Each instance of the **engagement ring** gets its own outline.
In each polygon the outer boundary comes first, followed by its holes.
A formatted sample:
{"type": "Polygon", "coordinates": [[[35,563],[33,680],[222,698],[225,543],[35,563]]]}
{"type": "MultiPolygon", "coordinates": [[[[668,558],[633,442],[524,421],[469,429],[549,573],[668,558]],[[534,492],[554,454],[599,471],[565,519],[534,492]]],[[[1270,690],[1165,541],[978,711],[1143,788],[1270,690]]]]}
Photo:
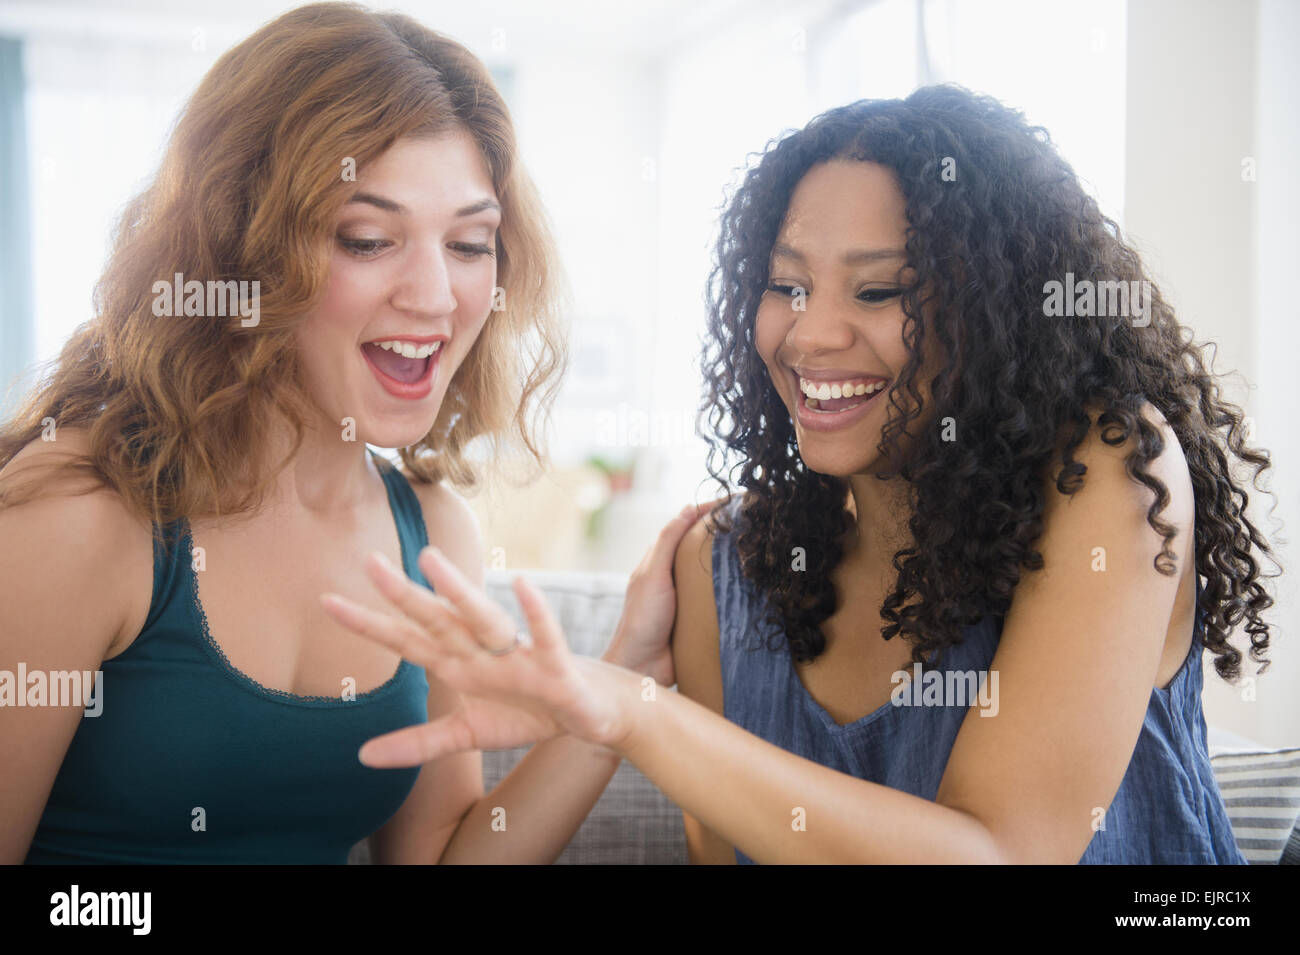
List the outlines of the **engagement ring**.
{"type": "Polygon", "coordinates": [[[524,645],[529,642],[528,635],[522,631],[517,630],[514,636],[514,642],[508,647],[501,649],[488,651],[491,655],[498,656],[511,652],[518,647],[524,645]]]}

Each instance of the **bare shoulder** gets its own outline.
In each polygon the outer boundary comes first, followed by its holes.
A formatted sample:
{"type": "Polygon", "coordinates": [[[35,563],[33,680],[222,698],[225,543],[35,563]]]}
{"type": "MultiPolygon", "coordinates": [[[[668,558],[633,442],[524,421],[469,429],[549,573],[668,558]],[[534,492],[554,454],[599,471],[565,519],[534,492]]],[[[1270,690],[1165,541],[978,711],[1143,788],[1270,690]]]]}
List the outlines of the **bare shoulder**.
{"type": "Polygon", "coordinates": [[[721,671],[718,638],[719,631],[713,585],[712,548],[714,535],[709,515],[694,522],[679,544],[674,557],[674,581],[677,597],[677,609],[672,638],[672,648],[679,691],[716,710],[721,711],[721,671]]]}
{"type": "Polygon", "coordinates": [[[706,648],[716,657],[718,628],[714,590],[713,550],[718,529],[716,518],[724,505],[715,505],[711,511],[703,515],[690,528],[679,543],[674,558],[674,580],[678,596],[678,622],[681,629],[697,636],[706,644],[706,648]]]}
{"type": "MultiPolygon", "coordinates": [[[[1156,489],[1128,474],[1126,460],[1141,444],[1139,434],[1131,433],[1121,441],[1119,429],[1103,420],[1097,408],[1090,411],[1094,424],[1073,456],[1087,468],[1083,489],[1078,496],[1091,488],[1090,499],[1099,500],[1103,497],[1120,506],[1139,509],[1144,515],[1157,498],[1156,489]]],[[[1143,407],[1143,417],[1159,433],[1161,446],[1143,466],[1142,470],[1163,487],[1169,498],[1160,514],[1161,519],[1171,524],[1180,532],[1191,530],[1195,512],[1195,505],[1190,472],[1183,449],[1173,428],[1155,406],[1148,402],[1143,407]]]]}
{"type": "Polygon", "coordinates": [[[77,605],[96,604],[100,623],[93,639],[109,638],[104,650],[108,656],[123,642],[132,639],[147,616],[152,587],[152,527],[133,513],[117,492],[61,466],[85,454],[90,446],[83,432],[70,428],[59,429],[56,441],[34,440],[0,470],[0,573],[11,612],[33,618],[41,612],[37,603],[53,596],[51,588],[65,596],[56,602],[67,606],[67,593],[78,594],[77,605]]]}
{"type": "Polygon", "coordinates": [[[695,579],[702,577],[712,580],[712,547],[714,534],[709,516],[706,515],[694,523],[683,537],[677,548],[674,561],[674,577],[680,583],[683,577],[695,579]]]}
{"type": "Polygon", "coordinates": [[[430,543],[442,550],[462,572],[481,585],[483,577],[484,553],[481,532],[477,517],[464,497],[444,482],[433,483],[419,482],[408,476],[409,481],[420,503],[430,543]]]}
{"type": "Polygon", "coordinates": [[[88,488],[89,484],[71,479],[58,471],[61,466],[86,456],[90,450],[89,438],[83,429],[67,427],[58,429],[50,440],[40,438],[29,441],[0,471],[0,489],[7,493],[25,488],[29,484],[45,484],[56,481],[64,485],[58,489],[65,493],[88,488]]]}
{"type": "Polygon", "coordinates": [[[22,449],[0,471],[0,505],[14,500],[14,505],[0,508],[0,519],[8,521],[15,527],[35,522],[52,538],[74,536],[83,551],[101,553],[115,549],[127,541],[152,538],[150,524],[134,514],[116,491],[62,466],[85,455],[90,447],[84,432],[69,428],[60,430],[56,441],[35,440],[22,449]],[[39,488],[42,493],[27,496],[39,488]]]}
{"type": "Polygon", "coordinates": [[[1093,425],[1072,456],[1085,470],[1079,488],[1072,494],[1061,494],[1055,484],[1055,470],[1046,482],[1042,534],[1038,547],[1049,566],[1073,568],[1072,587],[1081,588],[1104,568],[1110,571],[1107,577],[1146,595],[1152,603],[1168,600],[1172,614],[1177,596],[1177,614],[1189,613],[1195,590],[1194,528],[1195,504],[1189,468],[1176,434],[1158,410],[1147,403],[1143,418],[1154,427],[1158,442],[1141,436],[1136,430],[1125,436],[1119,427],[1091,408],[1093,425]],[[1140,450],[1131,473],[1129,456],[1140,450]],[[1169,575],[1170,553],[1175,573],[1169,575]]]}
{"type": "MultiPolygon", "coordinates": [[[[1081,447],[1096,453],[1107,453],[1122,459],[1138,444],[1138,436],[1132,432],[1122,441],[1118,441],[1118,425],[1103,420],[1103,411],[1099,405],[1091,404],[1085,409],[1094,423],[1081,447]]],[[[1165,445],[1160,456],[1162,460],[1183,459],[1181,446],[1173,429],[1161,411],[1148,400],[1142,407],[1142,418],[1158,431],[1165,445]]]]}

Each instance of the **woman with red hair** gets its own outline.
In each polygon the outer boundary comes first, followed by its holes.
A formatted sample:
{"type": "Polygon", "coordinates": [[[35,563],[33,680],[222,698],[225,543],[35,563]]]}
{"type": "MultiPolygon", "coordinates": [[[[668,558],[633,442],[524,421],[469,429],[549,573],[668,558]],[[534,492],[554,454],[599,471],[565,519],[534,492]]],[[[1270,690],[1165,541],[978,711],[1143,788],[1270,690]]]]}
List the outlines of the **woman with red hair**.
{"type": "MultiPolygon", "coordinates": [[[[459,44],[405,17],[347,4],[315,4],[288,12],[221,56],[181,115],[155,180],[125,211],[91,319],[68,342],[49,376],[0,432],[0,670],[54,683],[70,672],[88,674],[85,701],[51,700],[24,684],[0,712],[0,863],[344,863],[353,844],[369,836],[374,862],[553,861],[616,770],[616,755],[573,737],[539,746],[485,799],[480,754],[463,753],[416,770],[373,770],[358,763],[357,749],[368,737],[454,712],[463,700],[429,672],[351,634],[322,610],[317,594],[333,589],[374,610],[386,601],[357,570],[359,555],[375,551],[424,588],[416,555],[433,542],[477,585],[483,580],[482,546],[472,514],[448,484],[471,485],[478,475],[466,449],[477,439],[542,460],[532,417],[548,403],[565,360],[556,300],[558,267],[543,213],[518,158],[509,112],[483,65],[459,44]],[[505,833],[494,822],[493,807],[509,796],[514,812],[505,833]],[[366,448],[399,448],[401,470],[366,448]]],[[[669,526],[636,582],[608,660],[662,674],[672,616],[671,553],[693,516],[686,512],[669,526]]]]}

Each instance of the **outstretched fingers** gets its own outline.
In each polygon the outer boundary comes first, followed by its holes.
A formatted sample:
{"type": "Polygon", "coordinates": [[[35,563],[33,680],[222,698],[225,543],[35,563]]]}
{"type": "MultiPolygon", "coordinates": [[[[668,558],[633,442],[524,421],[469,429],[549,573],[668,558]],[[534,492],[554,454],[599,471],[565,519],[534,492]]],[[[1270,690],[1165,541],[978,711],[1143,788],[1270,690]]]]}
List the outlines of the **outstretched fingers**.
{"type": "Polygon", "coordinates": [[[563,631],[540,590],[530,581],[520,575],[513,582],[513,589],[524,615],[533,644],[539,650],[554,652],[568,653],[569,649],[563,631]]]}
{"type": "Polygon", "coordinates": [[[435,667],[449,656],[448,650],[442,647],[425,632],[407,619],[377,612],[339,594],[325,593],[320,598],[323,608],[338,622],[357,634],[398,652],[405,659],[428,668],[435,667]]]}
{"type": "Polygon", "coordinates": [[[466,629],[456,610],[451,603],[412,580],[379,552],[372,552],[365,564],[368,576],[382,595],[419,628],[442,642],[446,650],[458,656],[470,656],[481,649],[466,629]]]}
{"type": "Polygon", "coordinates": [[[517,628],[512,617],[465,577],[438,548],[430,546],[421,551],[418,564],[437,592],[455,608],[469,633],[478,644],[478,649],[497,650],[506,648],[511,644],[517,628]]]}

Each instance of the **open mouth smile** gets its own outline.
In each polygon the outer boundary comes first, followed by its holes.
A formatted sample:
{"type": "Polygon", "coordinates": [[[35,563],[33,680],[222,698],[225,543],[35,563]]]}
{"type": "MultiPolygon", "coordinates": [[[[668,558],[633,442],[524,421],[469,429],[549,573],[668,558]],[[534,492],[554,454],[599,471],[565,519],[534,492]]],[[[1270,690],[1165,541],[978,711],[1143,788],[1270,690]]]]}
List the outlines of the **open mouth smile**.
{"type": "Polygon", "coordinates": [[[798,388],[797,419],[802,428],[813,431],[833,431],[850,426],[863,418],[871,409],[890,383],[889,379],[871,375],[849,375],[833,378],[806,378],[792,371],[798,388]]]}
{"type": "Polygon", "coordinates": [[[379,339],[361,344],[361,352],[380,385],[390,394],[396,397],[413,400],[424,398],[431,392],[445,337],[420,336],[379,339]]]}

